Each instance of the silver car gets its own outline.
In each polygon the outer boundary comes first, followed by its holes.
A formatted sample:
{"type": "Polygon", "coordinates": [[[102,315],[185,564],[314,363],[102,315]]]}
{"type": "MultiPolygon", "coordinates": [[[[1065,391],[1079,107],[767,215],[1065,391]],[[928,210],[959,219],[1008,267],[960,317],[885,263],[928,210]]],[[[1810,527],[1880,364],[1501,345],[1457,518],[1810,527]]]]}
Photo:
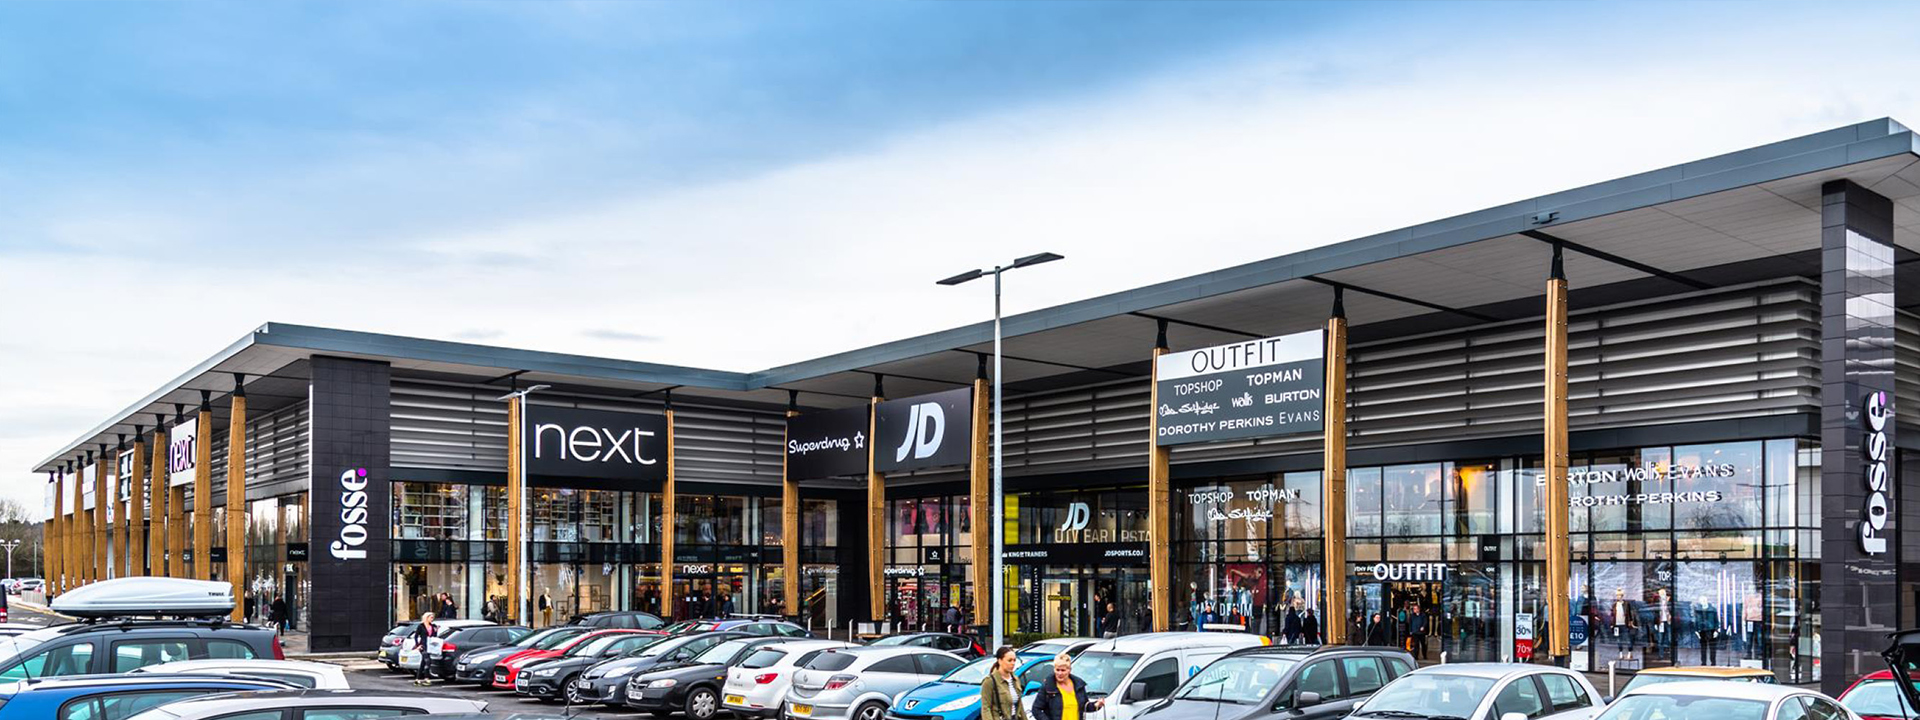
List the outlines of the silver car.
{"type": "Polygon", "coordinates": [[[355,717],[379,715],[383,711],[409,715],[441,713],[478,713],[487,710],[487,703],[479,700],[419,693],[384,691],[307,689],[263,692],[228,693],[185,699],[150,709],[133,716],[127,720],[202,720],[208,718],[233,716],[246,717],[264,716],[271,711],[298,709],[312,716],[330,709],[359,712],[355,717]]]}
{"type": "Polygon", "coordinates": [[[868,646],[826,650],[818,654],[796,672],[785,699],[785,720],[881,720],[895,697],[924,683],[935,680],[963,664],[963,659],[951,653],[922,647],[900,646],[868,646]]]}

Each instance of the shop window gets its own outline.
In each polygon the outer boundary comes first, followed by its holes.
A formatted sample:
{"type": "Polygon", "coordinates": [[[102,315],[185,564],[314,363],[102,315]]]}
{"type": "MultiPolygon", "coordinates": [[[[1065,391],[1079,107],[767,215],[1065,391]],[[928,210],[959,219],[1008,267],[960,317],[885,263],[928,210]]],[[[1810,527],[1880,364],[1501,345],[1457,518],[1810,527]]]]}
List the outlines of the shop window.
{"type": "Polygon", "coordinates": [[[585,490],[581,492],[581,507],[580,540],[587,542],[599,542],[608,543],[626,541],[618,534],[621,526],[619,521],[620,493],[612,491],[585,490]]]}
{"type": "Polygon", "coordinates": [[[466,539],[469,510],[467,506],[467,486],[443,483],[399,482],[394,484],[396,525],[393,532],[396,539],[425,539],[449,541],[466,539]]]}
{"type": "Polygon", "coordinates": [[[1493,533],[1496,527],[1498,488],[1498,464],[1490,462],[1458,464],[1452,467],[1448,485],[1448,530],[1455,535],[1475,535],[1493,533]]]}
{"type": "Polygon", "coordinates": [[[1385,467],[1381,470],[1382,532],[1385,536],[1404,537],[1439,536],[1442,531],[1441,522],[1443,506],[1443,479],[1448,473],[1446,464],[1427,464],[1385,467]]]}
{"type": "Polygon", "coordinates": [[[1275,515],[1279,522],[1275,536],[1291,539],[1316,538],[1322,536],[1321,509],[1321,475],[1318,471],[1285,473],[1281,480],[1281,487],[1286,490],[1287,499],[1275,515]]]}
{"type": "Polygon", "coordinates": [[[1348,477],[1349,509],[1349,535],[1357,537],[1376,537],[1381,535],[1383,526],[1381,514],[1382,502],[1381,468],[1359,468],[1350,471],[1348,477]]]}

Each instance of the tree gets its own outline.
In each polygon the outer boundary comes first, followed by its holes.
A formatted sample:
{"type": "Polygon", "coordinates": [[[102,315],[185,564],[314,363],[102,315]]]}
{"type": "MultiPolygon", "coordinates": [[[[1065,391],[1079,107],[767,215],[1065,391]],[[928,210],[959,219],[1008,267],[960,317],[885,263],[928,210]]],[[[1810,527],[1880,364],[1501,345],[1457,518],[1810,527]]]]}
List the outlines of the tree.
{"type": "MultiPolygon", "coordinates": [[[[13,566],[15,577],[44,577],[41,565],[43,553],[41,549],[43,523],[23,504],[11,498],[0,498],[0,542],[19,542],[13,553],[13,566]]],[[[0,551],[0,563],[4,563],[4,551],[0,551]]],[[[4,565],[0,565],[0,571],[4,571],[4,565]]]]}

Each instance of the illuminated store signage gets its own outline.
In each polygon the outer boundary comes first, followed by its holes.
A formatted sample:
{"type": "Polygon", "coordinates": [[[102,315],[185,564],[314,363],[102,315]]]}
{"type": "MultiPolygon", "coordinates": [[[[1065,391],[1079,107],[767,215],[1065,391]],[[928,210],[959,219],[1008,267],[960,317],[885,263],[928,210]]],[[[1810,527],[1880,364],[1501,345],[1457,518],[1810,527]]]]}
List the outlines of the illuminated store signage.
{"type": "Polygon", "coordinates": [[[863,474],[867,471],[869,407],[862,406],[795,416],[787,420],[786,467],[787,478],[793,481],[863,474]]]}
{"type": "Polygon", "coordinates": [[[197,458],[197,415],[195,419],[187,420],[170,429],[167,456],[169,478],[168,484],[171,488],[194,483],[197,458]]]}
{"type": "Polygon", "coordinates": [[[1073,501],[1068,508],[1067,516],[1060,526],[1053,528],[1053,541],[1057,543],[1081,543],[1146,542],[1150,537],[1150,531],[1140,530],[1090,527],[1093,515],[1090,504],[1085,501],[1073,501]]]}
{"type": "Polygon", "coordinates": [[[971,461],[973,392],[969,387],[879,403],[875,406],[874,470],[884,472],[965,465],[971,461]]]}
{"type": "Polygon", "coordinates": [[[1376,581],[1438,581],[1444,579],[1450,568],[1444,563],[1375,563],[1366,569],[1376,581]]]}
{"type": "Polygon", "coordinates": [[[369,537],[367,524],[370,516],[368,485],[368,470],[364,468],[354,468],[345,471],[338,477],[341,525],[337,538],[328,545],[329,555],[338,560],[360,560],[366,558],[365,544],[369,537]]]}
{"type": "Polygon", "coordinates": [[[1165,445],[1286,435],[1321,431],[1325,372],[1323,332],[1318,330],[1163,355],[1156,360],[1156,390],[1158,395],[1156,445],[1165,445]]]}
{"type": "Polygon", "coordinates": [[[528,473],[534,475],[629,480],[664,480],[666,473],[666,421],[664,415],[529,405],[526,412],[526,446],[529,450],[528,473]]]}
{"type": "Polygon", "coordinates": [[[1863,552],[1873,556],[1887,552],[1887,539],[1883,532],[1886,525],[1891,504],[1888,459],[1891,443],[1887,433],[1891,411],[1887,392],[1871,392],[1864,399],[1862,415],[1866,431],[1862,450],[1867,459],[1863,474],[1867,495],[1860,526],[1860,541],[1863,552]]]}

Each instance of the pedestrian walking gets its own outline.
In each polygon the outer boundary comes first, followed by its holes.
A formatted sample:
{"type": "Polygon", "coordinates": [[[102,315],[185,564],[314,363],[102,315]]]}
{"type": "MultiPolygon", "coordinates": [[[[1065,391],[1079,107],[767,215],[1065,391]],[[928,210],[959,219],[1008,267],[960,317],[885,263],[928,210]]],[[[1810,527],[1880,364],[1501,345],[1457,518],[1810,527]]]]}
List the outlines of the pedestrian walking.
{"type": "Polygon", "coordinates": [[[1086,712],[1100,710],[1104,705],[1104,698],[1096,699],[1089,698],[1085,681],[1071,672],[1072,659],[1063,652],[1053,660],[1053,674],[1049,681],[1043,682],[1034,699],[1032,714],[1033,720],[1083,720],[1086,712]]]}
{"type": "Polygon", "coordinates": [[[1417,658],[1423,660],[1427,659],[1428,649],[1428,644],[1427,640],[1430,629],[1428,617],[1416,603],[1411,609],[1408,616],[1408,632],[1410,643],[1410,652],[1417,658]]]}
{"type": "Polygon", "coordinates": [[[1320,622],[1313,608],[1307,607],[1301,617],[1301,636],[1304,643],[1312,645],[1317,645],[1321,643],[1320,632],[1320,622]]]}
{"type": "Polygon", "coordinates": [[[436,612],[436,617],[446,620],[457,619],[457,607],[452,598],[451,594],[442,592],[441,597],[440,609],[436,612]]]}
{"type": "Polygon", "coordinates": [[[415,670],[414,684],[423,686],[431,684],[427,677],[427,664],[425,656],[428,639],[434,636],[436,629],[434,625],[435,615],[430,612],[422,615],[420,624],[416,626],[411,634],[411,640],[417,645],[421,658],[420,664],[415,670]]]}
{"type": "Polygon", "coordinates": [[[1289,606],[1284,613],[1282,624],[1282,634],[1286,645],[1298,644],[1302,641],[1303,627],[1302,617],[1297,608],[1289,606]]]}
{"type": "Polygon", "coordinates": [[[1384,616],[1379,612],[1374,612],[1364,634],[1364,645],[1373,646],[1393,646],[1394,642],[1392,624],[1392,620],[1384,616]]]}
{"type": "Polygon", "coordinates": [[[270,622],[278,635],[284,633],[288,627],[287,606],[283,597],[275,596],[269,605],[268,615],[270,622]]]}
{"type": "Polygon", "coordinates": [[[1021,689],[1015,686],[1017,679],[1014,674],[1019,662],[1017,654],[1011,646],[1001,646],[995,651],[992,667],[980,684],[980,720],[1028,720],[1021,702],[1021,689]]]}

